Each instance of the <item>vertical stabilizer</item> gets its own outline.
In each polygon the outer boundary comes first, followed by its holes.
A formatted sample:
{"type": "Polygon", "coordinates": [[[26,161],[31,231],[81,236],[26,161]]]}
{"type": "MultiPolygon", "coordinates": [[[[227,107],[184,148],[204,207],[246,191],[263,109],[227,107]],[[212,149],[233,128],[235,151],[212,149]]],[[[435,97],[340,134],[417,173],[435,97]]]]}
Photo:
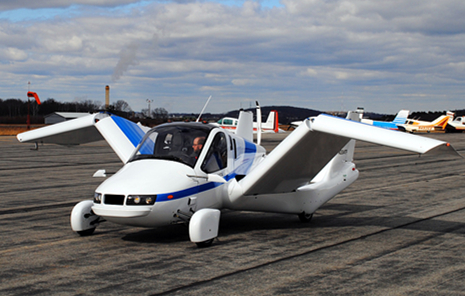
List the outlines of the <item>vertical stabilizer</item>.
{"type": "Polygon", "coordinates": [[[406,121],[409,114],[409,110],[400,110],[398,114],[396,116],[392,122],[392,123],[397,124],[404,124],[406,121]]]}
{"type": "Polygon", "coordinates": [[[265,123],[263,125],[262,123],[262,128],[269,130],[273,130],[273,132],[277,133],[279,132],[278,121],[278,112],[275,110],[271,110],[269,114],[265,123]]]}
{"type": "Polygon", "coordinates": [[[253,140],[253,116],[252,112],[248,111],[243,111],[241,110],[239,115],[237,128],[236,131],[236,135],[243,137],[246,141],[252,142],[253,140]]]}

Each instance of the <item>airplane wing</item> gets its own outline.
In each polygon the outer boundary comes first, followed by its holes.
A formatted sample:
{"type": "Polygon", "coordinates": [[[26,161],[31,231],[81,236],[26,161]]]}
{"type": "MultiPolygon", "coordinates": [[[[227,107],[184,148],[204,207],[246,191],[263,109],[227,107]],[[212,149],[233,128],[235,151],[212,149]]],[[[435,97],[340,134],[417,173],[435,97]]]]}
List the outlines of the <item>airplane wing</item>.
{"type": "Polygon", "coordinates": [[[63,145],[78,145],[102,140],[106,140],[121,160],[125,164],[149,128],[139,125],[120,117],[103,113],[98,113],[71,120],[18,134],[17,139],[21,142],[36,142],[51,143],[63,145]]]}
{"type": "Polygon", "coordinates": [[[316,117],[307,119],[292,133],[277,146],[272,152],[245,177],[239,181],[244,195],[269,194],[291,192],[304,185],[314,178],[327,163],[352,139],[364,141],[419,153],[425,153],[434,149],[445,149],[457,154],[450,144],[437,140],[388,130],[349,120],[322,114],[316,117]]]}

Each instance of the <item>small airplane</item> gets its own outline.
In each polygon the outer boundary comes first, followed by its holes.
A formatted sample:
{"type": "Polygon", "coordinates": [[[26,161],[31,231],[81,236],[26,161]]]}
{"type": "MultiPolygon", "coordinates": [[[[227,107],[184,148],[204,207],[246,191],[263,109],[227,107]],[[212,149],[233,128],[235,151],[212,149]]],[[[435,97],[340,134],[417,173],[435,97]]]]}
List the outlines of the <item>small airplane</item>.
{"type": "MultiPolygon", "coordinates": [[[[398,114],[396,116],[393,121],[389,122],[382,121],[378,121],[367,119],[363,119],[364,109],[362,108],[357,108],[357,110],[353,111],[349,111],[354,115],[352,116],[357,116],[358,114],[358,118],[357,120],[363,123],[375,126],[392,130],[399,130],[397,125],[405,123],[406,120],[409,114],[409,110],[400,110],[398,114]]],[[[301,121],[296,121],[291,123],[292,124],[290,125],[295,127],[301,124],[303,122],[301,121]]]]}
{"type": "Polygon", "coordinates": [[[465,130],[465,116],[459,116],[454,119],[455,120],[450,120],[447,125],[446,130],[446,131],[451,132],[464,132],[465,130]]]}
{"type": "MultiPolygon", "coordinates": [[[[404,124],[406,121],[409,114],[409,110],[400,110],[397,114],[393,121],[389,122],[383,121],[379,121],[367,119],[361,119],[361,122],[375,126],[392,130],[399,130],[398,125],[400,124],[404,124]]],[[[362,116],[363,114],[363,109],[362,111],[362,116]]]]}
{"type": "Polygon", "coordinates": [[[72,230],[83,236],[92,234],[101,221],[110,221],[118,224],[143,227],[157,227],[179,223],[188,224],[190,240],[200,247],[210,246],[218,234],[221,213],[222,209],[296,214],[303,223],[310,221],[315,211],[356,180],[359,174],[353,160],[356,139],[364,141],[415,152],[421,154],[434,150],[456,151],[447,142],[378,128],[357,122],[358,118],[349,112],[347,119],[322,114],[305,120],[268,154],[260,144],[261,136],[257,133],[257,142],[253,143],[253,112],[240,111],[236,134],[210,124],[196,122],[166,123],[150,129],[120,117],[105,113],[99,113],[18,134],[17,139],[21,142],[31,142],[58,143],[67,145],[85,143],[105,139],[124,164],[122,168],[97,187],[92,199],[79,202],[72,210],[70,221],[72,230]]]}
{"type": "Polygon", "coordinates": [[[426,133],[432,132],[445,131],[447,125],[448,125],[449,121],[453,119],[454,113],[447,111],[446,115],[442,115],[433,121],[431,122],[412,119],[408,119],[404,124],[397,124],[399,130],[404,131],[411,133],[420,132],[428,132],[426,133]]]}
{"type": "MultiPolygon", "coordinates": [[[[285,132],[278,127],[279,122],[278,121],[278,112],[274,110],[271,110],[265,123],[261,123],[261,129],[262,133],[274,133],[285,132]]],[[[229,130],[233,132],[236,130],[238,123],[238,118],[225,117],[221,119],[215,124],[224,129],[229,130]]],[[[253,122],[253,132],[257,134],[258,128],[258,122],[253,122]]]]}

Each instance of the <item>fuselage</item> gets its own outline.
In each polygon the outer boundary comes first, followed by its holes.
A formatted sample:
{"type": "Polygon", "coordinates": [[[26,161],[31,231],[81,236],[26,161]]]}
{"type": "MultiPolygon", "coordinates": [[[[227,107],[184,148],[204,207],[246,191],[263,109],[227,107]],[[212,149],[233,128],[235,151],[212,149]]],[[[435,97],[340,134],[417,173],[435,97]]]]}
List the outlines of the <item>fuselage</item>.
{"type": "Polygon", "coordinates": [[[245,177],[265,159],[267,153],[263,147],[247,141],[236,135],[214,126],[198,123],[182,123],[180,124],[168,124],[157,127],[148,132],[131,157],[121,170],[101,184],[96,190],[92,209],[94,213],[112,222],[127,225],[147,227],[154,227],[189,221],[193,213],[203,208],[257,211],[295,214],[306,213],[311,214],[339,192],[354,182],[359,175],[352,160],[354,141],[350,141],[321,171],[314,179],[289,192],[244,196],[241,190],[240,180],[245,177]],[[192,145],[199,138],[205,137],[201,151],[194,153],[192,145]]]}
{"type": "Polygon", "coordinates": [[[96,195],[100,198],[94,199],[93,213],[113,222],[128,225],[152,227],[175,223],[188,219],[196,210],[204,208],[212,208],[219,209],[224,208],[227,201],[227,184],[234,179],[245,175],[262,159],[265,154],[264,148],[214,126],[198,123],[180,123],[160,126],[149,131],[136,149],[132,158],[114,175],[101,184],[96,190],[96,195]],[[199,137],[204,138],[203,147],[196,153],[192,147],[194,140],[199,137]],[[212,174],[221,178],[211,178],[212,174]]]}

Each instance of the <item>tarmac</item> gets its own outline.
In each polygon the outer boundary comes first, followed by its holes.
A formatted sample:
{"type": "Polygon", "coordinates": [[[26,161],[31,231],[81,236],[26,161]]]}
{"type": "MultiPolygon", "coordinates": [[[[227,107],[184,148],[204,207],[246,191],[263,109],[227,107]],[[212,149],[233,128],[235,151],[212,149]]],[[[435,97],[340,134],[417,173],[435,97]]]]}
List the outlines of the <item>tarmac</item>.
{"type": "MultiPolygon", "coordinates": [[[[226,211],[222,213],[219,237],[210,248],[199,249],[189,239],[187,227],[180,225],[151,229],[121,226],[107,222],[100,225],[92,236],[81,237],[71,231],[69,217],[73,206],[79,201],[92,198],[94,190],[104,179],[91,177],[98,168],[114,173],[123,165],[105,142],[69,147],[45,145],[35,151],[32,144],[21,144],[13,137],[0,137],[0,234],[0,295],[286,295],[465,295],[465,159],[445,155],[419,155],[399,150],[358,142],[354,161],[361,173],[358,180],[317,211],[310,223],[301,223],[295,215],[226,211]]],[[[432,134],[428,136],[449,142],[465,156],[465,134],[432,134]]],[[[263,141],[269,151],[284,138],[287,134],[266,134],[263,141]]]]}

